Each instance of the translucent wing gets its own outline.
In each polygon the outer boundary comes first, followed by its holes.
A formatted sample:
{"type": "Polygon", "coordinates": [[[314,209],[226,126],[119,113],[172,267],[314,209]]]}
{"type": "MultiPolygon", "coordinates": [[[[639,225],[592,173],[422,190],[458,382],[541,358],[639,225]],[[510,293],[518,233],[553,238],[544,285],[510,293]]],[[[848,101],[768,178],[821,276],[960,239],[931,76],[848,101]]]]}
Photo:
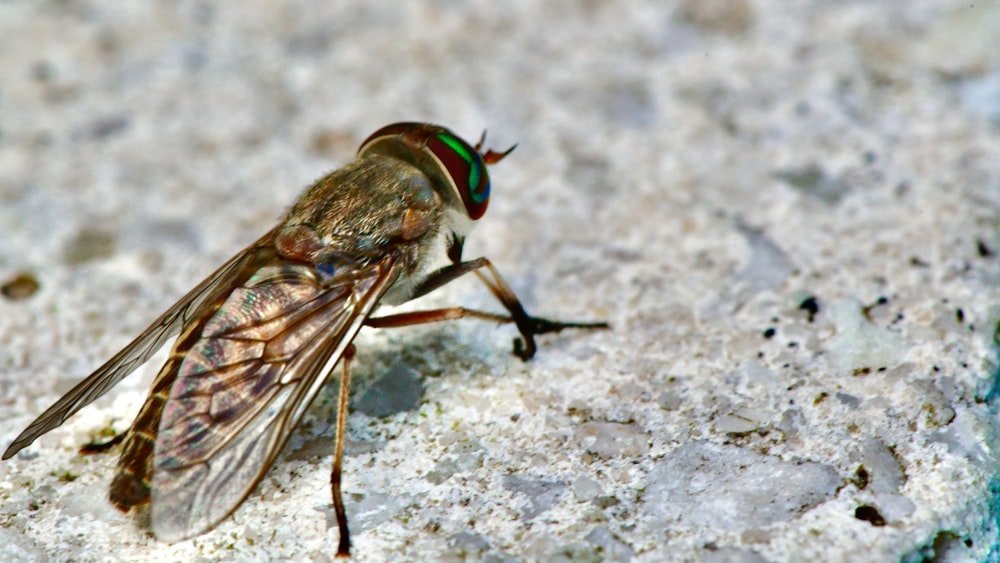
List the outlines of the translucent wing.
{"type": "Polygon", "coordinates": [[[138,337],[94,372],[78,384],[31,423],[5,450],[2,459],[8,459],[42,435],[59,426],[79,410],[104,394],[152,356],[191,319],[198,316],[197,312],[202,306],[211,301],[223,290],[230,288],[242,272],[252,271],[254,264],[271,260],[275,252],[269,242],[275,235],[272,231],[231,259],[187,294],[157,319],[138,337]]]}
{"type": "Polygon", "coordinates": [[[331,277],[307,264],[278,258],[257,270],[193,331],[186,328],[174,350],[172,374],[160,372],[162,397],[151,396],[146,405],[160,412],[158,428],[152,436],[138,428],[142,414],[132,430],[135,451],[127,443],[122,455],[120,477],[139,461],[147,467],[150,459],[130,459],[130,451],[147,452],[153,440],[152,475],[132,475],[131,488],[148,487],[152,529],[159,539],[176,541],[202,533],[229,515],[248,495],[269,468],[312,399],[381,297],[399,275],[395,260],[391,256],[377,264],[345,267],[331,277]]]}

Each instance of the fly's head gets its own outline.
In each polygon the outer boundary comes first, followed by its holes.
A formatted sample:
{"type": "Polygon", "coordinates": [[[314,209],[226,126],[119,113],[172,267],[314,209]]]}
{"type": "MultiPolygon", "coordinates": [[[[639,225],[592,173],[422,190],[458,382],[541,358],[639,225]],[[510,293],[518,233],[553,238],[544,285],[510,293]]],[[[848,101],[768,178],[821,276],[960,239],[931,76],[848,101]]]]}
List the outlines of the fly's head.
{"type": "Polygon", "coordinates": [[[491,150],[481,152],[483,138],[474,147],[444,127],[425,123],[403,122],[385,126],[371,135],[361,145],[358,151],[358,158],[381,155],[400,159],[416,166],[430,179],[436,191],[446,203],[449,226],[453,234],[449,252],[454,261],[460,259],[462,241],[474,222],[486,212],[490,193],[490,181],[486,165],[498,162],[512,151],[515,147],[499,153],[491,150]]]}

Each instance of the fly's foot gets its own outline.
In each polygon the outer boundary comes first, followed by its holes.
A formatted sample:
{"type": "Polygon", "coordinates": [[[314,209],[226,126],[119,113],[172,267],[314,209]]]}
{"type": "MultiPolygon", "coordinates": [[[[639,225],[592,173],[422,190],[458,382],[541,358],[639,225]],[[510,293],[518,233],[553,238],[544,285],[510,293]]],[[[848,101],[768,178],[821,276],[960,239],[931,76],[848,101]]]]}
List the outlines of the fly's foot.
{"type": "Polygon", "coordinates": [[[526,317],[516,322],[522,337],[515,338],[513,342],[513,353],[523,361],[527,361],[533,357],[537,349],[534,340],[535,335],[560,332],[565,329],[609,329],[610,325],[605,322],[562,322],[532,317],[526,317]]]}

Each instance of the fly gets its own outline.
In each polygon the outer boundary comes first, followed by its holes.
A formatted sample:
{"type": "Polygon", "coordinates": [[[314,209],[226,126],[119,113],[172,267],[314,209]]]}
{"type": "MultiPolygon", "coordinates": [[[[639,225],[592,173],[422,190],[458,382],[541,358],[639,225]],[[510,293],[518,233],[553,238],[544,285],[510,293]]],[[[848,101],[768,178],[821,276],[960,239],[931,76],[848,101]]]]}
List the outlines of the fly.
{"type": "Polygon", "coordinates": [[[341,474],[354,338],[362,326],[386,328],[465,318],[515,324],[521,336],[514,343],[514,353],[524,361],[536,354],[535,336],[568,328],[607,329],[607,323],[554,322],[528,315],[514,293],[487,258],[462,260],[464,236],[487,209],[491,185],[486,167],[503,159],[514,147],[504,152],[481,151],[483,139],[473,147],[443,127],[419,123],[396,123],[379,129],[360,145],[356,159],[308,187],[278,226],[237,254],[160,316],[143,333],[34,420],[2,454],[7,459],[99,397],[144,363],[174,335],[179,335],[131,428],[117,440],[124,443],[108,497],[124,513],[147,505],[154,536],[171,543],[205,533],[231,514],[254,489],[278,456],[301,417],[339,361],[342,369],[330,490],[340,533],[337,556],[349,556],[350,538],[341,492],[341,474]],[[399,304],[424,295],[470,272],[477,276],[507,311],[506,315],[454,307],[372,317],[379,304],[399,304]],[[451,263],[433,271],[427,265],[443,250],[451,263]]]}

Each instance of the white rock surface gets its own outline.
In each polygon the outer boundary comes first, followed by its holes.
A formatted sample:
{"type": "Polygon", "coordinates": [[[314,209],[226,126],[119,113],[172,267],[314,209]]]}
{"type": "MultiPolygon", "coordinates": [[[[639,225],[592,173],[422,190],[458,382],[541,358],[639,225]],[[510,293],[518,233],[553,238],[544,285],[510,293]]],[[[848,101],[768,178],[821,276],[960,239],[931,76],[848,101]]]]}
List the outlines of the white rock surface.
{"type": "MultiPolygon", "coordinates": [[[[30,283],[8,284],[23,273],[40,284],[29,298],[0,297],[0,440],[6,441],[221,262],[272,226],[303,186],[351,158],[358,142],[379,126],[402,119],[438,122],[473,140],[488,127],[491,147],[520,147],[492,171],[494,201],[466,247],[468,256],[490,256],[533,313],[562,319],[608,319],[614,330],[542,337],[538,357],[524,364],[509,353],[513,329],[469,322],[361,334],[344,485],[357,560],[888,561],[997,559],[997,329],[1000,316],[1000,137],[996,96],[1000,4],[993,2],[856,3],[755,1],[606,2],[525,1],[153,3],[74,0],[0,3],[0,285],[31,293],[30,283]]],[[[328,489],[336,384],[324,389],[284,454],[245,503],[213,531],[190,541],[166,545],[105,501],[115,456],[79,457],[77,448],[105,430],[128,428],[162,356],[0,468],[0,560],[332,560],[337,540],[328,489]]],[[[487,292],[468,279],[423,300],[423,308],[455,304],[496,309],[487,292]]]]}

